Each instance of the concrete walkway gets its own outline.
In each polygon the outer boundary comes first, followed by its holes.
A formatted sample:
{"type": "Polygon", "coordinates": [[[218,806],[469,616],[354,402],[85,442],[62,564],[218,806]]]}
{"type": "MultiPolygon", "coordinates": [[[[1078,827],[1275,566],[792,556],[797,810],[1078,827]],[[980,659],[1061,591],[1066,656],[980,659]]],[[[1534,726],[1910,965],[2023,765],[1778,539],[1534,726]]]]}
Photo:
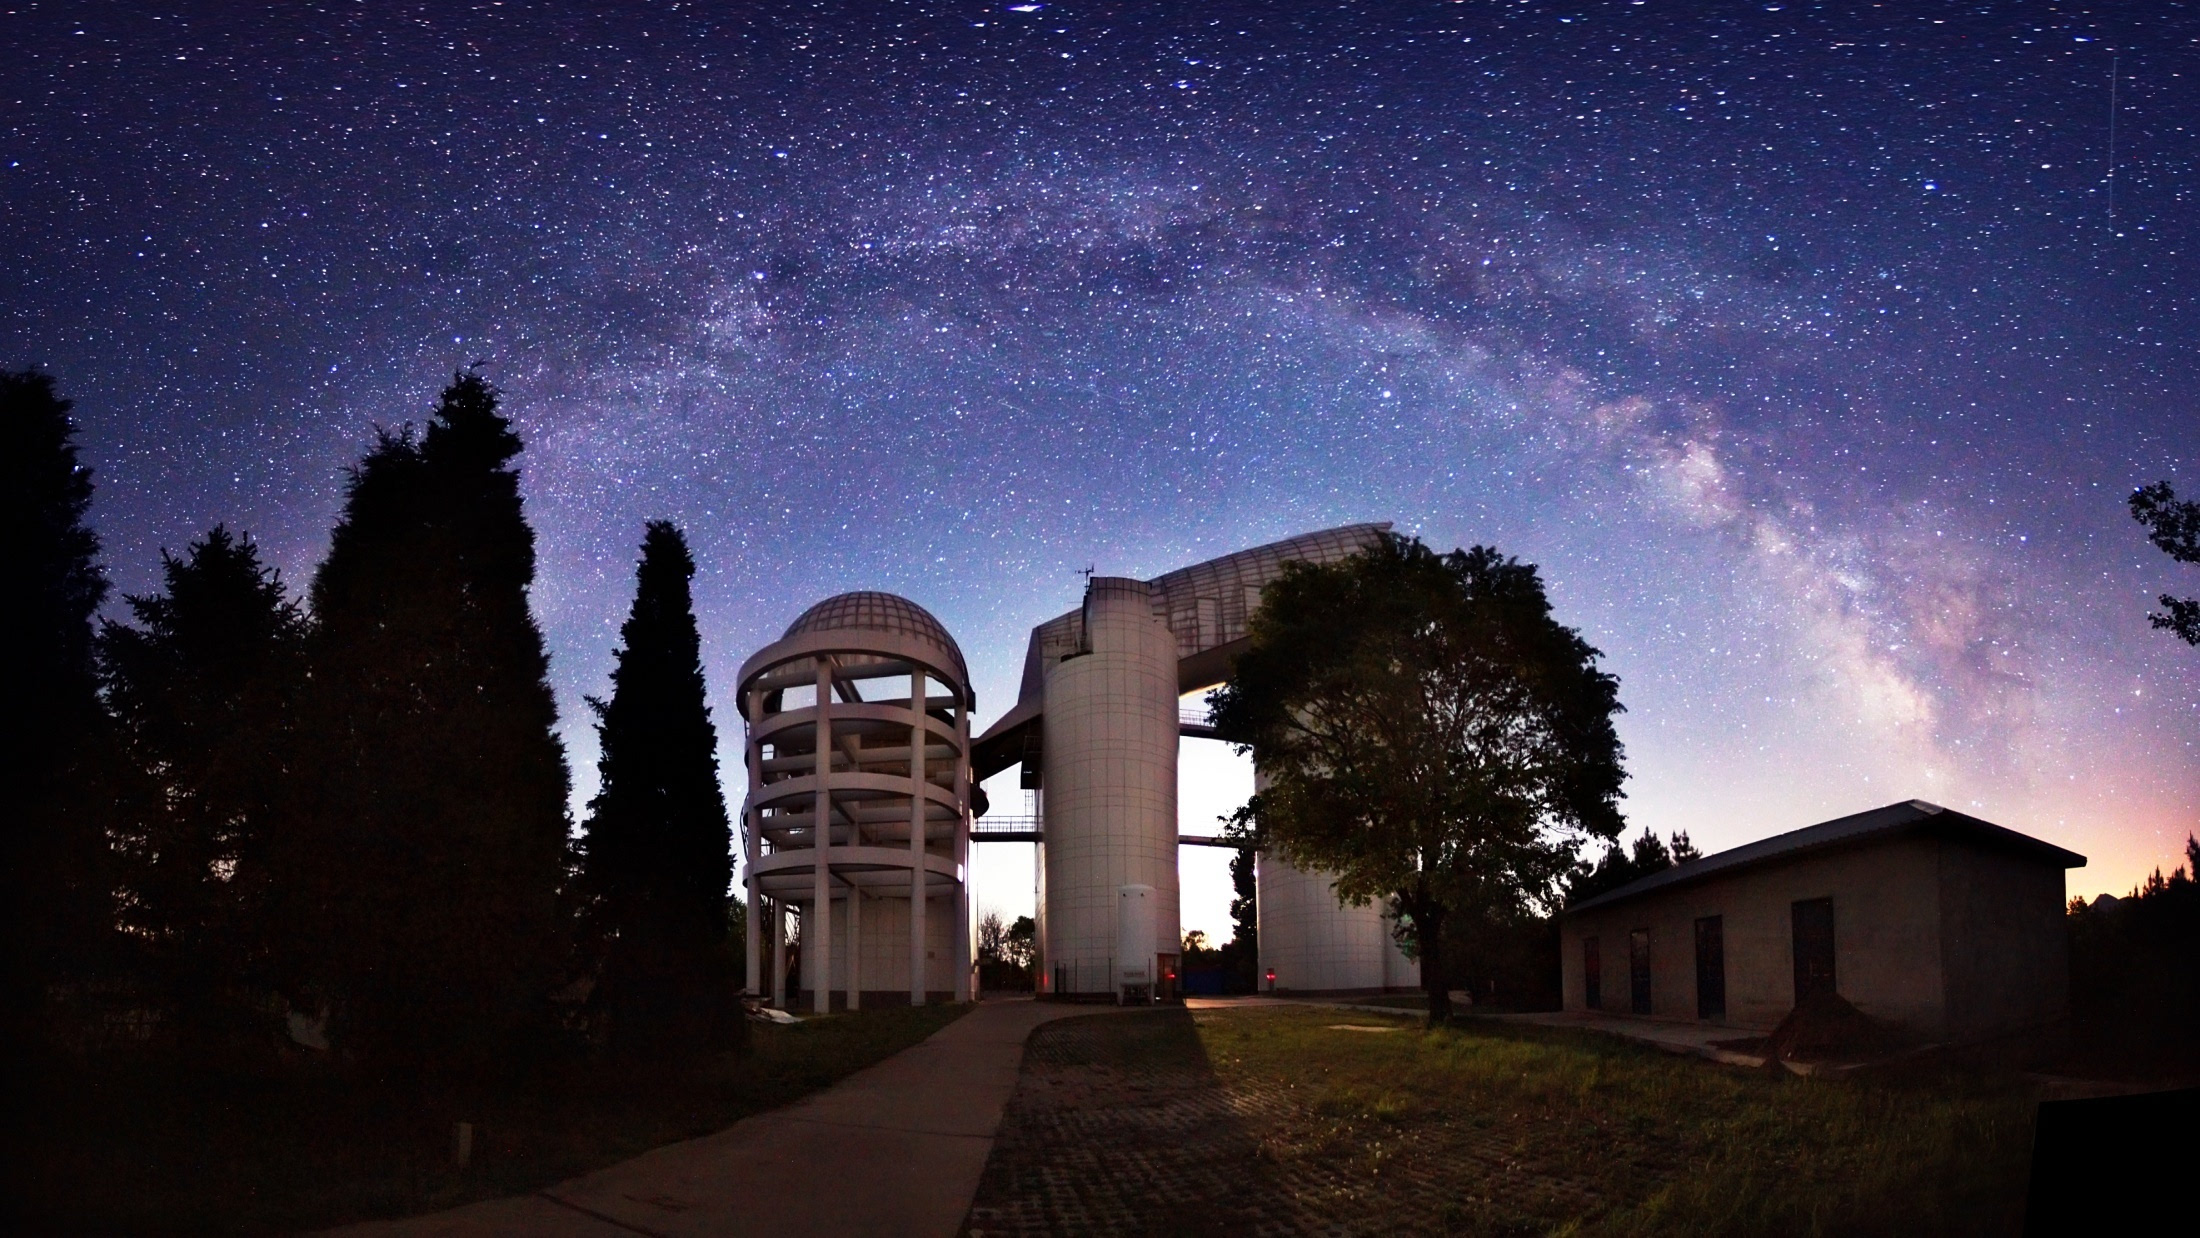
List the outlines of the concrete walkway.
{"type": "Polygon", "coordinates": [[[347,1238],[479,1238],[531,1235],[553,1238],[713,1235],[954,1235],[971,1205],[1006,1104],[1017,1083],[1026,1038],[1044,1022],[1113,1008],[1009,999],[988,1001],[919,1044],[785,1108],[745,1119],[721,1132],[665,1147],[531,1195],[487,1201],[439,1213],[330,1230],[347,1238]]]}

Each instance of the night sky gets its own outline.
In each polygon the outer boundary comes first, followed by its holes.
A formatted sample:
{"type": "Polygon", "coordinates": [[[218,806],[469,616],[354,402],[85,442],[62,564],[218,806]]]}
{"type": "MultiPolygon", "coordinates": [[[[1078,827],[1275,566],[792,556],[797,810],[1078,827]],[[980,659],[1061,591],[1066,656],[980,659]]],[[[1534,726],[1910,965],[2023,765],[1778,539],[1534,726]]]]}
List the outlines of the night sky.
{"type": "MultiPolygon", "coordinates": [[[[1485,541],[1543,566],[1557,607],[1621,676],[1631,820],[1716,848],[1912,796],[1962,808],[2090,855],[2071,892],[2124,891],[2200,827],[2200,654],[2146,624],[2155,593],[2200,591],[2200,574],[2153,551],[2122,502],[2157,477],[2200,491],[2200,16],[2191,5],[1506,3],[1179,4],[540,6],[16,4],[0,21],[0,365],[45,367],[76,402],[110,573],[124,591],[152,587],[159,558],[221,520],[252,533],[294,586],[308,580],[371,427],[423,419],[453,368],[480,361],[525,434],[524,489],[542,553],[536,593],[581,800],[595,774],[581,694],[603,692],[645,519],[669,515],[689,532],[713,689],[812,601],[854,587],[906,593],[946,621],[973,663],[983,722],[1009,707],[1029,626],[1077,603],[1083,568],[1141,577],[1314,527],[1385,519],[1442,547],[1485,541]]],[[[1185,823],[1202,831],[1249,782],[1243,764],[1188,742],[1185,823]]],[[[1227,936],[1218,851],[1187,859],[1186,925],[1227,936]]],[[[997,848],[979,872],[981,901],[1013,913],[1029,903],[1029,849],[997,848]]],[[[738,731],[721,730],[730,796],[740,794],[738,731]]]]}

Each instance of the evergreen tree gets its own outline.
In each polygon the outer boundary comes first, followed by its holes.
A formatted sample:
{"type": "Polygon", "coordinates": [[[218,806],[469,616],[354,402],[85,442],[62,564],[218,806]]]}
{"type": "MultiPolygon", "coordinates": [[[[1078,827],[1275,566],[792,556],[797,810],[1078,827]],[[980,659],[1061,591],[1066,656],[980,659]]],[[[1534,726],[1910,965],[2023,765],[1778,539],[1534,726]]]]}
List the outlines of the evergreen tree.
{"type": "Polygon", "coordinates": [[[621,632],[609,701],[590,698],[600,742],[600,792],[591,800],[583,840],[583,886],[591,901],[589,918],[606,950],[605,994],[617,1039],[635,1045],[694,1040],[727,1026],[730,977],[720,964],[731,870],[729,819],[718,780],[717,739],[708,708],[690,586],[695,567],[679,529],[657,520],[646,527],[633,605],[621,632]]]}
{"type": "Polygon", "coordinates": [[[556,953],[558,888],[565,854],[567,777],[541,635],[528,608],[535,553],[511,460],[522,449],[493,388],[476,374],[462,373],[446,389],[424,436],[383,433],[353,474],[328,558],[315,575],[304,728],[317,768],[310,827],[296,832],[281,859],[282,894],[299,929],[292,982],[302,1000],[333,1002],[335,1035],[391,1062],[477,1064],[508,1052],[513,1037],[535,1025],[556,953]]]}
{"type": "Polygon", "coordinates": [[[105,623],[99,641],[102,676],[134,788],[119,822],[123,924],[151,958],[152,972],[186,1035],[218,1036],[249,1012],[248,984],[264,982],[266,846],[284,805],[292,701],[302,680],[304,622],[275,573],[261,565],[255,545],[218,526],[179,559],[163,552],[164,593],[125,599],[139,626],[105,623]]]}
{"type": "Polygon", "coordinates": [[[57,396],[51,377],[32,371],[0,373],[0,515],[11,533],[6,571],[7,708],[13,718],[0,787],[8,808],[0,814],[0,1032],[6,1052],[28,1033],[50,983],[82,975],[105,956],[112,942],[110,880],[105,837],[109,780],[107,734],[97,695],[92,619],[108,587],[97,561],[100,541],[86,522],[93,491],[91,472],[79,462],[68,402],[57,396]]]}

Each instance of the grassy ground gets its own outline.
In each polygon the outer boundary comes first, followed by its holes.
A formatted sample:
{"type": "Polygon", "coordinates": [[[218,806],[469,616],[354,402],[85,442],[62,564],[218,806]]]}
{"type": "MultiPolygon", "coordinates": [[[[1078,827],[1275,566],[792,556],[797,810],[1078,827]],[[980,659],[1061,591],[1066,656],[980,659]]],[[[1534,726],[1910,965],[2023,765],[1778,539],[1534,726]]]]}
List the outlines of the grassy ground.
{"type": "Polygon", "coordinates": [[[754,1025],[750,1051],[680,1063],[572,1064],[498,1086],[455,1087],[429,1098],[396,1099],[385,1090],[334,1078],[213,1078],[150,1062],[94,1075],[49,1073],[37,1091],[32,1141],[10,1168],[10,1203],[30,1214],[9,1232],[157,1233],[172,1232],[267,1233],[432,1210],[535,1189],[679,1139],[714,1131],[750,1114],[778,1107],[917,1042],[971,1009],[953,1005],[874,1010],[819,1018],[792,1026],[754,1025]],[[474,1164],[462,1172],[451,1163],[452,1124],[462,1119],[477,1125],[474,1164]]]}
{"type": "Polygon", "coordinates": [[[2018,1229],[2029,1153],[2033,1096],[2018,1083],[1946,1075],[1900,1080],[1833,1082],[1741,1071],[1584,1033],[1472,1023],[1428,1033],[1378,1017],[1300,1010],[1200,1011],[1194,1021],[1200,1046],[1223,1089],[1244,1096],[1259,1150],[1284,1190],[1344,1197],[1306,1200],[1317,1212],[1368,1215],[1374,1231],[1623,1235],[2001,1234],[2018,1229]],[[1280,1090],[1289,1103],[1262,1104],[1280,1090]]]}

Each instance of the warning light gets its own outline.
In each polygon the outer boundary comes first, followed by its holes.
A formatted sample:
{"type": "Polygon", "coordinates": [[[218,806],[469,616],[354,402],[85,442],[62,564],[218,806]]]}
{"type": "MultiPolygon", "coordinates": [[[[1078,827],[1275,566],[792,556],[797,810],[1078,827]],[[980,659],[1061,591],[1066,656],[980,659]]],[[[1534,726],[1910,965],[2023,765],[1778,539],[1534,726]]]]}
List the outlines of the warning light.
{"type": "Polygon", "coordinates": [[[1276,974],[1275,970],[1271,968],[1266,971],[1266,979],[1272,984],[1276,978],[1276,974]]]}

